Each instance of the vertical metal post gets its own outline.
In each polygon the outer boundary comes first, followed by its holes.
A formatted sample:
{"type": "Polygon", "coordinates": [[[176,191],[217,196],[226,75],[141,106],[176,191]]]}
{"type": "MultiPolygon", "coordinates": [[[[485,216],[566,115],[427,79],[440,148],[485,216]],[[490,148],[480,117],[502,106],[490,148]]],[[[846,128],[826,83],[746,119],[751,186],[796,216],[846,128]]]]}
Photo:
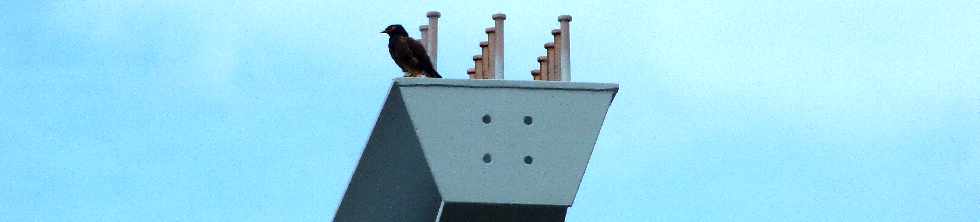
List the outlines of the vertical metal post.
{"type": "MultiPolygon", "coordinates": [[[[477,73],[485,73],[485,69],[482,55],[474,55],[472,59],[473,59],[475,67],[474,70],[477,73]]],[[[479,75],[475,75],[477,80],[478,79],[484,79],[485,77],[486,76],[479,75]]]]}
{"type": "Polygon", "coordinates": [[[494,79],[496,74],[494,70],[496,61],[494,55],[496,52],[495,48],[497,44],[496,39],[496,32],[494,27],[491,27],[484,29],[488,36],[488,40],[489,44],[488,48],[490,48],[489,52],[485,56],[487,66],[484,69],[484,73],[486,73],[487,79],[494,79]]]}
{"type": "Polygon", "coordinates": [[[467,74],[470,80],[471,79],[475,79],[476,77],[476,75],[475,68],[468,68],[467,70],[467,74]]]}
{"type": "MultiPolygon", "coordinates": [[[[481,48],[481,55],[486,58],[490,58],[490,53],[489,42],[487,41],[482,41],[478,44],[481,48]]],[[[491,75],[490,74],[487,70],[486,68],[477,73],[477,75],[482,79],[486,78],[491,75]]],[[[484,65],[482,66],[485,67],[491,66],[489,64],[489,59],[485,59],[480,62],[484,65]]]]}
{"type": "MultiPolygon", "coordinates": [[[[557,63],[561,62],[557,59],[557,53],[554,47],[554,43],[553,42],[549,42],[543,45],[547,52],[547,59],[549,64],[552,64],[552,68],[553,67],[555,66],[553,64],[557,63]]],[[[553,71],[555,70],[549,70],[549,75],[544,80],[552,81],[559,80],[560,77],[553,71]]]]}
{"type": "Polygon", "coordinates": [[[536,58],[539,64],[539,68],[540,78],[534,80],[546,80],[547,77],[549,72],[549,64],[547,56],[540,56],[536,58]]]}
{"type": "Polygon", "coordinates": [[[560,23],[561,35],[561,49],[559,50],[561,55],[561,66],[560,70],[561,74],[561,81],[571,81],[570,72],[570,40],[569,23],[573,18],[569,15],[562,15],[557,18],[560,23]]]}
{"type": "Polygon", "coordinates": [[[535,70],[531,70],[532,79],[535,80],[540,80],[540,70],[538,69],[533,69],[535,70]]]}
{"type": "Polygon", "coordinates": [[[428,43],[426,44],[427,48],[427,52],[429,56],[433,66],[433,68],[437,68],[438,52],[438,20],[441,16],[441,13],[437,11],[430,11],[426,14],[429,19],[429,34],[426,36],[428,43]]]}
{"type": "MultiPolygon", "coordinates": [[[[562,53],[555,53],[554,57],[549,61],[549,76],[551,76],[551,80],[558,81],[562,81],[561,74],[561,59],[562,53]]],[[[550,31],[554,38],[555,51],[559,52],[561,48],[561,29],[554,29],[550,31]]]]}
{"type": "Polygon", "coordinates": [[[494,67],[495,79],[504,79],[504,41],[504,20],[506,19],[506,15],[502,13],[497,13],[492,16],[492,18],[495,22],[496,39],[495,40],[493,56],[494,56],[494,67]]]}
{"type": "Polygon", "coordinates": [[[428,54],[429,49],[428,44],[428,32],[429,30],[428,25],[422,25],[418,27],[421,34],[419,41],[425,48],[428,54]]]}

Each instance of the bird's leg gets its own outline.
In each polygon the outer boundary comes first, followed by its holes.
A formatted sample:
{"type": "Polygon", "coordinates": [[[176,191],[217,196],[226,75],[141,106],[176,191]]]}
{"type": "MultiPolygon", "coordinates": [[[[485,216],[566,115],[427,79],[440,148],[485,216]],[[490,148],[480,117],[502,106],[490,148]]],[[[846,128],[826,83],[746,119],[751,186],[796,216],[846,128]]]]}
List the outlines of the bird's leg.
{"type": "Polygon", "coordinates": [[[402,68],[400,67],[403,72],[403,77],[409,77],[411,76],[411,72],[408,70],[404,68],[402,68]]]}
{"type": "Polygon", "coordinates": [[[406,72],[406,76],[404,77],[419,77],[421,73],[422,72],[418,72],[413,70],[410,70],[406,72]]]}

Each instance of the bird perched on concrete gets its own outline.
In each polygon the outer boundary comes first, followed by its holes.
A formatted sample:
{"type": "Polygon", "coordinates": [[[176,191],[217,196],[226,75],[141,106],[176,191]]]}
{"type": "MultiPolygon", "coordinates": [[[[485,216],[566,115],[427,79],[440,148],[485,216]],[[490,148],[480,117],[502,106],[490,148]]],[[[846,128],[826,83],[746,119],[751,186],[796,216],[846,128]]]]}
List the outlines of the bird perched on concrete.
{"type": "Polygon", "coordinates": [[[419,42],[411,37],[401,25],[395,24],[389,26],[380,33],[385,33],[389,35],[389,42],[388,46],[391,57],[398,66],[406,73],[405,77],[416,77],[423,75],[433,78],[443,78],[434,68],[424,46],[419,42]]]}

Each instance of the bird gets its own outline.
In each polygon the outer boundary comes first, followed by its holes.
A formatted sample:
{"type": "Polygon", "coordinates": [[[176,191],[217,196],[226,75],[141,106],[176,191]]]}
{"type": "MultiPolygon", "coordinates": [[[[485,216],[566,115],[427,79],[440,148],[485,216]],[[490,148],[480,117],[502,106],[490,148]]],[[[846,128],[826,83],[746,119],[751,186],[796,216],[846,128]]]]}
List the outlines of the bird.
{"type": "Polygon", "coordinates": [[[388,25],[381,33],[386,33],[389,37],[388,47],[391,58],[405,73],[405,77],[417,77],[421,75],[432,78],[443,78],[435,69],[428,55],[424,46],[418,41],[410,37],[404,28],[399,24],[388,25]]]}

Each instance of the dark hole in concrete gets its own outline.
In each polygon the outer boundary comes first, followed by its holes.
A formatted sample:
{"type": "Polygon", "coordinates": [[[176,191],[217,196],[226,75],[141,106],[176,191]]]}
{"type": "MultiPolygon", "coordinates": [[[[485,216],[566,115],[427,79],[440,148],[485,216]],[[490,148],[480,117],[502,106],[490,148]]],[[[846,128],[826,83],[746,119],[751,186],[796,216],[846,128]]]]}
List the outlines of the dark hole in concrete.
{"type": "Polygon", "coordinates": [[[533,162],[533,158],[530,156],[525,156],[524,158],[524,162],[527,164],[532,164],[533,162]]]}
{"type": "Polygon", "coordinates": [[[485,153],[487,154],[484,154],[482,158],[483,162],[488,163],[490,163],[492,160],[492,158],[490,154],[489,153],[485,153]]]}
{"type": "Polygon", "coordinates": [[[488,115],[490,114],[487,114],[482,117],[482,119],[483,123],[488,124],[492,121],[490,116],[488,115]]]}
{"type": "Polygon", "coordinates": [[[525,116],[523,120],[523,121],[526,125],[530,125],[534,122],[533,121],[532,117],[528,116],[525,116]]]}

